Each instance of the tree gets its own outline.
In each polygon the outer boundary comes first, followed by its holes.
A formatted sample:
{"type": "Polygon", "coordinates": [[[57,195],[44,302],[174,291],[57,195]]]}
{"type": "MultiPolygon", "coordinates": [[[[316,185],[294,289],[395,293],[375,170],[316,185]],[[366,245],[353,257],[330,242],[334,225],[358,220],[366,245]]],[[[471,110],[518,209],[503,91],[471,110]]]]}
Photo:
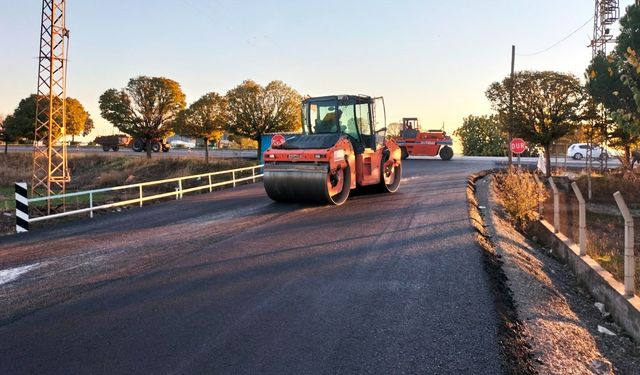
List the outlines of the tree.
{"type": "Polygon", "coordinates": [[[85,135],[89,133],[93,127],[93,122],[89,114],[78,100],[73,98],[66,98],[66,134],[72,136],[72,142],[74,141],[76,135],[85,135]]]}
{"type": "MultiPolygon", "coordinates": [[[[36,106],[37,96],[33,94],[28,97],[21,100],[13,114],[7,117],[5,121],[5,126],[7,134],[10,138],[25,138],[29,140],[34,140],[35,134],[36,112],[36,106]]],[[[88,126],[89,132],[93,127],[93,122],[89,114],[78,100],[70,97],[65,99],[66,107],[66,134],[73,136],[83,134],[88,126]]],[[[42,100],[42,105],[48,106],[48,100],[42,100]]],[[[55,119],[58,123],[62,123],[62,116],[55,119]]],[[[48,120],[44,115],[40,120],[44,122],[48,120]]]]}
{"type": "Polygon", "coordinates": [[[568,133],[578,124],[582,117],[581,113],[584,99],[584,93],[579,81],[574,75],[566,74],[550,71],[523,71],[515,74],[513,80],[509,76],[501,82],[495,82],[491,84],[485,94],[492,104],[493,108],[506,118],[510,112],[510,86],[513,82],[513,111],[510,118],[513,134],[531,143],[541,145],[545,152],[546,158],[547,176],[550,176],[551,166],[551,160],[549,151],[552,143],[568,133]]]}
{"type": "Polygon", "coordinates": [[[208,145],[209,141],[219,141],[224,133],[226,122],[226,111],[227,103],[224,97],[214,92],[203,95],[203,96],[179,114],[174,126],[174,131],[178,134],[203,139],[205,148],[205,159],[208,164],[209,161],[208,145]]]}
{"type": "Polygon", "coordinates": [[[85,123],[84,129],[83,130],[81,134],[82,136],[86,136],[89,135],[94,128],[94,124],[93,120],[89,117],[85,123]]]}
{"type": "Polygon", "coordinates": [[[616,143],[624,147],[626,160],[630,162],[631,147],[636,146],[640,143],[640,65],[637,54],[640,50],[640,5],[636,4],[629,5],[626,9],[626,13],[620,20],[620,35],[616,46],[614,55],[620,75],[620,80],[631,92],[631,101],[634,105],[630,108],[622,108],[615,111],[612,116],[619,125],[613,132],[616,143]]]}
{"type": "Polygon", "coordinates": [[[630,48],[634,51],[640,51],[640,7],[637,3],[627,6],[624,16],[620,18],[620,26],[619,35],[617,39],[617,43],[615,50],[616,55],[623,58],[627,53],[628,49],[630,48]]]}
{"type": "Polygon", "coordinates": [[[606,134],[610,139],[609,144],[614,147],[619,147],[625,149],[625,158],[629,163],[630,157],[630,150],[633,144],[638,141],[638,137],[633,135],[637,120],[633,114],[635,110],[635,103],[632,91],[622,80],[621,73],[622,61],[615,51],[609,57],[599,54],[594,57],[585,74],[587,79],[585,87],[595,102],[601,104],[605,109],[605,113],[601,117],[606,123],[610,117],[614,121],[612,131],[606,134]]]}
{"type": "Polygon", "coordinates": [[[301,96],[293,89],[280,81],[272,81],[265,88],[251,80],[247,80],[228,92],[226,96],[228,103],[228,127],[230,131],[238,135],[250,138],[258,142],[258,159],[261,147],[261,137],[264,133],[295,131],[301,129],[301,96]]]}
{"type": "Polygon", "coordinates": [[[501,156],[505,155],[506,145],[504,131],[497,115],[485,116],[475,116],[471,115],[464,119],[462,126],[455,130],[453,134],[459,138],[462,144],[464,155],[483,156],[501,156]]]}
{"type": "Polygon", "coordinates": [[[186,107],[185,96],[178,82],[162,77],[154,77],[141,76],[130,79],[126,87],[120,90],[110,89],[104,92],[98,99],[102,117],[111,123],[121,131],[132,136],[144,139],[146,144],[147,158],[151,158],[151,144],[153,140],[166,137],[171,133],[173,122],[180,111],[186,107]]]}
{"type": "MultiPolygon", "coordinates": [[[[4,125],[8,136],[14,139],[19,138],[24,138],[29,140],[33,140],[35,136],[36,99],[36,95],[34,93],[28,97],[21,100],[14,112],[5,119],[4,125]]],[[[46,121],[45,117],[40,120],[46,121]]]]}
{"type": "Polygon", "coordinates": [[[400,134],[402,127],[402,122],[400,121],[398,122],[393,122],[388,124],[387,127],[386,136],[389,137],[396,137],[400,136],[400,134]]]}

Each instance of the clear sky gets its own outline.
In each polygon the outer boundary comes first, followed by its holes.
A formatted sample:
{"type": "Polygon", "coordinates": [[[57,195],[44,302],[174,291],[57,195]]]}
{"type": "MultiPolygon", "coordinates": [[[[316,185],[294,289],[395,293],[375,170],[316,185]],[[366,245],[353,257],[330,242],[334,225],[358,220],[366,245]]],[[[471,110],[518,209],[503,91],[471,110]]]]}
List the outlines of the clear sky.
{"type": "MultiPolygon", "coordinates": [[[[591,50],[587,48],[592,32],[592,21],[556,47],[534,56],[521,56],[546,49],[586,23],[593,16],[594,2],[582,0],[469,0],[447,1],[405,0],[325,0],[321,1],[291,0],[68,0],[66,21],[70,34],[67,87],[67,95],[79,99],[94,119],[97,130],[88,138],[111,133],[113,127],[99,116],[98,98],[108,88],[123,88],[129,79],[138,75],[163,76],[180,82],[189,104],[211,90],[223,94],[247,78],[265,84],[272,80],[282,80],[304,95],[357,94],[384,96],[389,122],[417,115],[424,127],[435,128],[443,124],[449,133],[461,125],[464,117],[492,113],[484,92],[490,83],[503,79],[510,71],[511,45],[516,45],[516,70],[553,70],[572,73],[582,78],[591,57],[591,50]]],[[[11,114],[21,99],[36,91],[41,0],[0,0],[0,114],[11,114]]],[[[620,0],[621,14],[633,0],[620,0]]]]}

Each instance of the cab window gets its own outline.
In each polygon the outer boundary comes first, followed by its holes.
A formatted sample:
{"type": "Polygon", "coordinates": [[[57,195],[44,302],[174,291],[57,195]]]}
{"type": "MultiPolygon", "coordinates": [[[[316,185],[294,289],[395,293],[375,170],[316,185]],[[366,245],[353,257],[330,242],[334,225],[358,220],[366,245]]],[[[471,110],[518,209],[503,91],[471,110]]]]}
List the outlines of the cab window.
{"type": "Polygon", "coordinates": [[[372,143],[371,120],[370,114],[369,107],[368,103],[362,103],[355,106],[358,129],[361,136],[361,139],[364,146],[369,148],[373,147],[372,143]]]}

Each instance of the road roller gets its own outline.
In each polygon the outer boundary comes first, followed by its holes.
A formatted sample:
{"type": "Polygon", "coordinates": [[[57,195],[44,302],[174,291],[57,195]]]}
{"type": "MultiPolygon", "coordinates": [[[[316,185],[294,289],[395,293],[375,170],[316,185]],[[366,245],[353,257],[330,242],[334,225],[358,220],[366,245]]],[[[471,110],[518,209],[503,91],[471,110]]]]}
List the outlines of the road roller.
{"type": "Polygon", "coordinates": [[[410,156],[440,156],[441,160],[450,161],[454,154],[452,147],[453,143],[451,138],[444,130],[444,125],[442,129],[422,130],[418,123],[418,119],[413,116],[408,118],[403,118],[402,125],[399,136],[394,138],[397,143],[400,147],[402,154],[402,159],[406,159],[410,156]]]}
{"type": "Polygon", "coordinates": [[[383,99],[360,95],[339,95],[303,99],[302,103],[303,133],[291,135],[276,134],[271,139],[271,145],[264,153],[264,186],[267,194],[273,201],[341,205],[346,201],[353,189],[369,186],[378,191],[392,193],[398,190],[402,175],[401,150],[394,140],[386,139],[386,131],[383,99]]]}

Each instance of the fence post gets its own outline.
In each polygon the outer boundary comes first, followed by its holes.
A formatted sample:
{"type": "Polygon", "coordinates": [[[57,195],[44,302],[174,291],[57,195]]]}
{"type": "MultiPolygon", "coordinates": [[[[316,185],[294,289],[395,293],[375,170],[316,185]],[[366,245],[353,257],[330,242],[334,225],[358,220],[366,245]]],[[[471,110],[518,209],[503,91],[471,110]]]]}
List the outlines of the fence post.
{"type": "Polygon", "coordinates": [[[89,200],[90,214],[90,218],[93,218],[93,192],[90,192],[89,195],[89,200]]]}
{"type": "Polygon", "coordinates": [[[183,191],[182,183],[182,179],[180,179],[178,180],[179,190],[179,199],[182,199],[183,197],[182,189],[183,191]]]}
{"type": "Polygon", "coordinates": [[[209,192],[212,192],[212,181],[211,174],[208,175],[209,187],[209,192]]]}
{"type": "Polygon", "coordinates": [[[586,212],[585,201],[578,186],[575,181],[570,185],[574,191],[579,202],[579,255],[582,256],[586,255],[586,212]]]}
{"type": "Polygon", "coordinates": [[[252,178],[254,184],[256,182],[255,173],[255,167],[253,167],[252,170],[252,178]]]}
{"type": "Polygon", "coordinates": [[[140,201],[139,202],[139,206],[142,207],[143,205],[143,200],[142,202],[143,196],[143,189],[142,185],[139,185],[139,197],[140,201]]]}
{"type": "Polygon", "coordinates": [[[232,177],[233,183],[233,187],[236,187],[236,176],[235,171],[236,170],[232,171],[232,177]]]}
{"type": "MultiPolygon", "coordinates": [[[[540,193],[540,187],[542,184],[537,175],[533,173],[533,177],[536,183],[536,191],[539,195],[540,193]]],[[[541,202],[538,198],[538,210],[539,216],[541,219],[544,218],[543,211],[543,202],[541,202]]]]}
{"type": "Polygon", "coordinates": [[[549,181],[553,191],[553,195],[554,215],[554,232],[559,234],[560,230],[560,226],[559,203],[559,192],[552,177],[549,177],[549,181]]]}
{"type": "Polygon", "coordinates": [[[23,182],[21,183],[15,183],[15,195],[16,217],[16,233],[28,232],[29,228],[29,218],[28,197],[27,184],[23,182]]]}
{"type": "Polygon", "coordinates": [[[625,234],[624,257],[624,281],[625,297],[633,297],[635,293],[635,286],[634,282],[635,274],[634,239],[634,227],[633,218],[622,196],[619,191],[618,191],[613,194],[617,204],[624,218],[625,224],[625,234]]]}

